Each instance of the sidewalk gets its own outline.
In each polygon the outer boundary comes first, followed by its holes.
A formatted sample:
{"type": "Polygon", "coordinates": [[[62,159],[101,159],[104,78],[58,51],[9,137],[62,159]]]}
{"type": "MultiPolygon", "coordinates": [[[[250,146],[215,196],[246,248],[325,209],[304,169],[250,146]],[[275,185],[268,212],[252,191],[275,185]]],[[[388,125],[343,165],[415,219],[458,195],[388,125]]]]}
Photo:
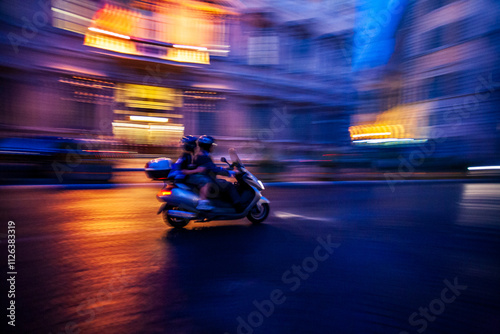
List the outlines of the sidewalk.
{"type": "MultiPolygon", "coordinates": [[[[284,172],[267,172],[258,166],[252,166],[246,165],[249,171],[264,182],[301,182],[336,181],[394,181],[417,180],[480,180],[489,179],[493,180],[498,179],[500,182],[500,171],[493,172],[443,171],[426,172],[400,173],[396,170],[392,171],[379,171],[370,169],[354,168],[346,168],[336,169],[311,165],[303,165],[298,164],[288,166],[284,172]]],[[[141,158],[139,159],[123,160],[115,162],[114,171],[112,182],[118,183],[147,182],[148,180],[144,172],[144,166],[151,158],[141,158]]]]}
{"type": "MultiPolygon", "coordinates": [[[[283,172],[268,172],[269,169],[256,165],[251,166],[247,164],[246,167],[267,186],[278,185],[296,185],[338,183],[351,183],[374,182],[386,183],[417,182],[421,181],[434,182],[444,181],[451,182],[500,182],[500,171],[492,172],[469,172],[447,171],[400,173],[396,170],[387,172],[360,168],[340,168],[322,167],[314,165],[289,164],[283,172]]],[[[144,169],[146,163],[152,159],[149,155],[141,158],[113,160],[113,176],[107,183],[87,182],[60,183],[57,179],[24,179],[12,180],[0,185],[1,186],[47,186],[71,188],[79,185],[97,188],[111,186],[153,185],[157,186],[162,182],[155,182],[147,178],[144,169]]]]}

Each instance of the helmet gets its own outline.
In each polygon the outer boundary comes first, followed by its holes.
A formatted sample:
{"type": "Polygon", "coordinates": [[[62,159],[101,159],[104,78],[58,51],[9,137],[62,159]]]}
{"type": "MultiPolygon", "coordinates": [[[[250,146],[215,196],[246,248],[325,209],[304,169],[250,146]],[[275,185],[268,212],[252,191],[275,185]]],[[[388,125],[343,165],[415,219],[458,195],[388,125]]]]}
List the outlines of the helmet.
{"type": "Polygon", "coordinates": [[[183,148],[187,151],[194,151],[194,150],[196,147],[196,143],[197,139],[196,137],[191,135],[187,135],[187,136],[182,137],[181,141],[183,148]]]}
{"type": "Polygon", "coordinates": [[[212,137],[207,135],[203,135],[198,138],[198,146],[203,149],[208,151],[212,146],[216,146],[218,144],[215,144],[215,139],[212,137]]]}

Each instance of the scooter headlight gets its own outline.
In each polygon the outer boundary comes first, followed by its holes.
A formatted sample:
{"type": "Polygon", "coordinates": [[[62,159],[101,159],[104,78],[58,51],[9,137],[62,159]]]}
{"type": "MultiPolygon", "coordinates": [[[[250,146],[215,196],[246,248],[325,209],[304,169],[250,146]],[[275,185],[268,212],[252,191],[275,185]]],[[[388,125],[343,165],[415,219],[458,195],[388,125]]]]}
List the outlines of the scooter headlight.
{"type": "Polygon", "coordinates": [[[263,184],[259,179],[258,182],[257,182],[262,190],[266,189],[265,188],[263,184]]]}

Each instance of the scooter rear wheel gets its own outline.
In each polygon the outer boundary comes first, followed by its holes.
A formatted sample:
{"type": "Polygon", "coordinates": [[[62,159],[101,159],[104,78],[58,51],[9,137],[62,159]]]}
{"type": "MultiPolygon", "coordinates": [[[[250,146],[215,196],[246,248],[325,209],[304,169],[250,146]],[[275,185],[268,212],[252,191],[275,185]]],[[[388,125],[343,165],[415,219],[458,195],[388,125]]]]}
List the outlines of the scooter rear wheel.
{"type": "Polygon", "coordinates": [[[259,224],[263,222],[267,217],[268,216],[270,211],[270,207],[268,203],[257,203],[250,211],[247,216],[247,220],[248,219],[254,224],[259,224]]]}
{"type": "Polygon", "coordinates": [[[162,215],[162,217],[165,224],[169,225],[175,228],[182,228],[186,226],[190,221],[189,219],[173,217],[169,216],[168,213],[169,210],[175,210],[180,208],[174,207],[167,207],[163,210],[162,215]]]}

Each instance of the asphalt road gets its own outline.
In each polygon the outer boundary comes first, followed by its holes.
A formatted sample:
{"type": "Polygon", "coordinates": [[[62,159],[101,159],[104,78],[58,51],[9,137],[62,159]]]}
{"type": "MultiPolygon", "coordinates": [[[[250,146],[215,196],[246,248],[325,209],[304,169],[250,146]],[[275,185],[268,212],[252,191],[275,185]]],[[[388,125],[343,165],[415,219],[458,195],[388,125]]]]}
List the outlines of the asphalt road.
{"type": "Polygon", "coordinates": [[[158,186],[138,186],[103,189],[2,188],[0,205],[2,221],[1,264],[3,276],[8,278],[7,247],[8,221],[15,222],[15,298],[7,297],[13,283],[2,279],[2,326],[17,333],[338,333],[500,333],[500,184],[437,183],[398,184],[393,191],[385,184],[339,184],[267,188],[264,195],[271,200],[271,215],[264,225],[254,227],[246,220],[188,225],[185,230],[174,230],[164,225],[156,211],[159,205],[155,198],[158,186]],[[15,300],[15,327],[8,325],[9,304],[15,300]]]}

